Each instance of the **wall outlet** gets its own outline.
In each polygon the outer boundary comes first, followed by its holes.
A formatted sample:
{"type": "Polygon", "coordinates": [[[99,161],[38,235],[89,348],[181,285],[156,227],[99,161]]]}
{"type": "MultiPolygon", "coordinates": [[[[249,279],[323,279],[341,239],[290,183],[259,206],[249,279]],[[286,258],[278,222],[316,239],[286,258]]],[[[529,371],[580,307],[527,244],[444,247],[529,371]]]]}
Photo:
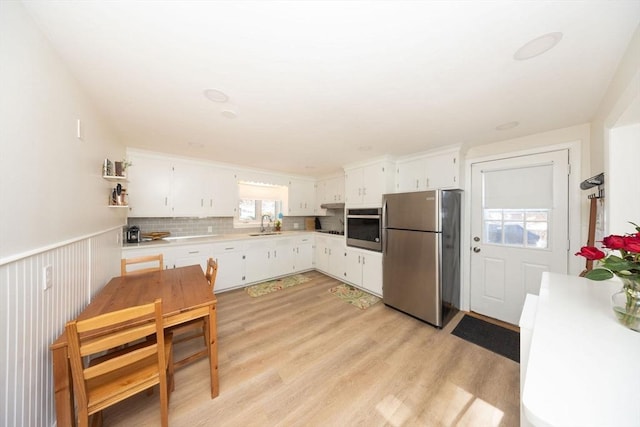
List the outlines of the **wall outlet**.
{"type": "Polygon", "coordinates": [[[208,226],[207,228],[207,232],[210,233],[213,231],[213,227],[212,226],[208,226]]]}
{"type": "Polygon", "coordinates": [[[43,267],[43,290],[48,290],[52,285],[52,266],[50,265],[46,265],[48,266],[43,267]]]}
{"type": "Polygon", "coordinates": [[[298,223],[294,223],[294,225],[293,223],[294,229],[298,229],[299,228],[299,224],[298,223]]]}

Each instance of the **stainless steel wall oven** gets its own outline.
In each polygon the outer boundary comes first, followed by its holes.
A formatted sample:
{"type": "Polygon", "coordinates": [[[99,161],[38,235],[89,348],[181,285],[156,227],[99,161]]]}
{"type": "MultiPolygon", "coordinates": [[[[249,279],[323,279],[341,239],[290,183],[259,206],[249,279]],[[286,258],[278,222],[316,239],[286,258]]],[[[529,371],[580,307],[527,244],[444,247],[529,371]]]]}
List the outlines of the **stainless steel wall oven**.
{"type": "Polygon", "coordinates": [[[382,252],[382,208],[349,208],[347,212],[346,242],[347,246],[382,252]]]}

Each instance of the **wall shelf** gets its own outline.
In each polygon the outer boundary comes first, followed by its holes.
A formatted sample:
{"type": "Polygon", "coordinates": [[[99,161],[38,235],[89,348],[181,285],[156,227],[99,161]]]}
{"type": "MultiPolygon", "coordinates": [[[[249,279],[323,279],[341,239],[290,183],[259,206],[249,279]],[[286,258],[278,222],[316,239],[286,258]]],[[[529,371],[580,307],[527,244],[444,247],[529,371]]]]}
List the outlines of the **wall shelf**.
{"type": "Polygon", "coordinates": [[[103,175],[102,178],[108,181],[113,182],[127,182],[127,177],[125,176],[111,176],[103,175]]]}

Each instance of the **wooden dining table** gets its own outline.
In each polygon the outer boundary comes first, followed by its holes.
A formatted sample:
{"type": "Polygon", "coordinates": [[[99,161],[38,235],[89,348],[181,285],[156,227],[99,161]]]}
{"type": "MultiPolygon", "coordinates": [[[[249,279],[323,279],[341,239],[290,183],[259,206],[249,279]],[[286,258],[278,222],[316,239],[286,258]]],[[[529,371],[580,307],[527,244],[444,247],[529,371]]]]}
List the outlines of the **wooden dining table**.
{"type": "MultiPolygon", "coordinates": [[[[152,302],[158,298],[162,299],[164,327],[167,328],[199,318],[204,318],[209,328],[209,345],[208,349],[210,366],[211,398],[219,395],[216,311],[216,298],[210,289],[200,265],[193,265],[178,268],[146,273],[113,277],[93,299],[91,303],[78,315],[77,320],[86,319],[109,312],[152,302]]],[[[64,332],[50,347],[52,354],[57,425],[61,427],[75,425],[73,388],[66,336],[64,332]]]]}

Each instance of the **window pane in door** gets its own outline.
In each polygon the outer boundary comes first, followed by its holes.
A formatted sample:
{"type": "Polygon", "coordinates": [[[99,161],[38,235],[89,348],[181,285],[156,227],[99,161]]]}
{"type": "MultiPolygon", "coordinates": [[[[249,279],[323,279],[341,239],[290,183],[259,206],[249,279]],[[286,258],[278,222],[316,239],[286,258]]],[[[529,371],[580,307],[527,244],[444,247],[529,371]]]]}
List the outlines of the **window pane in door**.
{"type": "Polygon", "coordinates": [[[485,209],[483,221],[484,225],[484,229],[483,243],[502,245],[543,249],[549,248],[547,239],[549,224],[548,222],[550,211],[542,209],[531,210],[523,209],[485,209]]]}

